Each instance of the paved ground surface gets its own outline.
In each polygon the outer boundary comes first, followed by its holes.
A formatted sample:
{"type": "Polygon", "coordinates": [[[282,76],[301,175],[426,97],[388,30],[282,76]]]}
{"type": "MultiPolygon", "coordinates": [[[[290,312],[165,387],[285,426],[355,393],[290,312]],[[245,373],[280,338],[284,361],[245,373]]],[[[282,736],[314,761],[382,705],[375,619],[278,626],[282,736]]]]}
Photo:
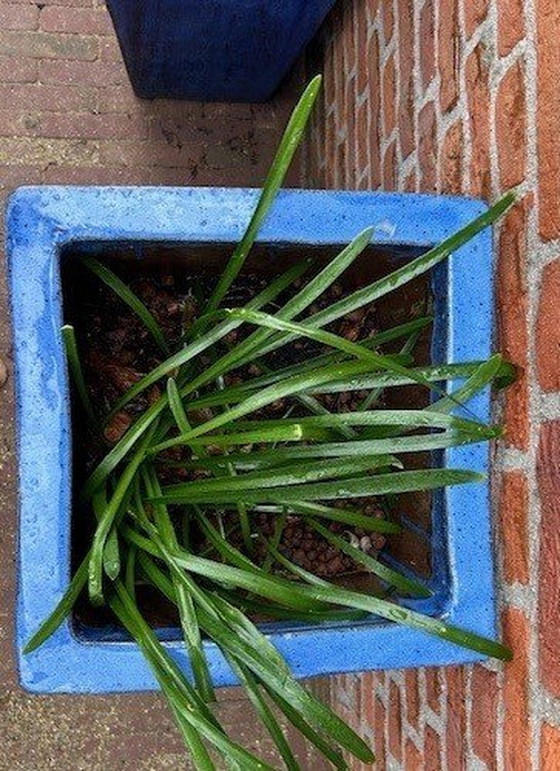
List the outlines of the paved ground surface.
{"type": "MultiPolygon", "coordinates": [[[[0,186],[1,204],[14,186],[39,183],[257,185],[261,182],[301,80],[296,73],[273,102],[259,106],[173,103],[168,101],[140,102],[132,94],[104,4],[93,0],[44,0],[40,3],[0,0],[0,186]]],[[[13,650],[13,619],[16,579],[16,486],[10,334],[5,285],[2,274],[0,301],[0,385],[0,456],[0,565],[0,770],[17,771],[57,769],[61,771],[128,769],[162,770],[186,767],[179,740],[162,700],[155,694],[99,697],[29,697],[18,687],[13,650]]],[[[236,689],[223,692],[219,709],[223,720],[240,740],[269,756],[270,747],[258,732],[248,706],[236,689]]],[[[303,766],[319,768],[300,751],[303,766]]],[[[299,180],[297,163],[291,178],[292,185],[299,180]]]]}

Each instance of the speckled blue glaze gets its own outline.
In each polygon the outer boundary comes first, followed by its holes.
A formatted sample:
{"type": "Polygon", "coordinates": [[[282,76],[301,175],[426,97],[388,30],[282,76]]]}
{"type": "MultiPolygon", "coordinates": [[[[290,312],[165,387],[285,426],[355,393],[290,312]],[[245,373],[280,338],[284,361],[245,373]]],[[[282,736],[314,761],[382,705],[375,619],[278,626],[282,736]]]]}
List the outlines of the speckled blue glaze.
{"type": "Polygon", "coordinates": [[[147,98],[175,98],[201,101],[260,102],[268,99],[316,31],[336,0],[107,0],[132,85],[137,96],[147,98]]]}
{"type": "MultiPolygon", "coordinates": [[[[68,621],[44,645],[28,657],[20,654],[24,643],[61,598],[70,578],[70,529],[71,443],[68,378],[60,330],[62,316],[59,260],[62,248],[76,242],[107,244],[117,241],[141,247],[144,242],[232,243],[238,240],[256,202],[258,192],[249,189],[171,188],[30,187],[17,190],[10,198],[7,216],[7,248],[15,340],[20,497],[19,582],[17,612],[17,638],[21,684],[33,692],[88,692],[133,691],[155,688],[154,680],[136,645],[110,630],[77,629],[68,621]]],[[[406,194],[290,190],[281,192],[259,238],[269,244],[345,244],[363,227],[377,224],[377,241],[391,247],[411,246],[424,247],[436,243],[484,210],[485,205],[475,200],[406,194]]],[[[481,634],[493,635],[495,622],[488,484],[455,487],[442,493],[434,504],[432,546],[439,552],[433,581],[434,599],[417,606],[481,634]]],[[[373,618],[369,621],[312,627],[294,624],[268,625],[265,630],[299,677],[346,671],[448,664],[478,660],[478,655],[426,635],[373,618]]],[[[433,273],[437,315],[434,359],[444,361],[485,359],[491,352],[492,306],[492,235],[485,231],[433,273]]],[[[444,461],[450,467],[488,471],[488,451],[486,446],[467,446],[446,451],[444,461]]],[[[206,642],[212,674],[217,685],[234,684],[236,680],[215,645],[206,642]]],[[[167,648],[187,672],[189,664],[177,633],[166,630],[167,648]]],[[[470,409],[481,418],[489,418],[489,392],[484,392],[471,402],[470,409]]]]}

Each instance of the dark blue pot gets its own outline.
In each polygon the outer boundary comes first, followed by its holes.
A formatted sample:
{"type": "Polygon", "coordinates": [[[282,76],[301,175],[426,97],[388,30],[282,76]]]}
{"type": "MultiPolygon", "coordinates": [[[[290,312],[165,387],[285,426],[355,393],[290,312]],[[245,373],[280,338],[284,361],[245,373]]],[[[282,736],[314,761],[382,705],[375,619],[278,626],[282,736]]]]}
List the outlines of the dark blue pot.
{"type": "Polygon", "coordinates": [[[336,0],[107,0],[132,85],[136,94],[144,98],[172,98],[204,101],[259,102],[269,98],[304,47],[309,41],[336,0]]]}

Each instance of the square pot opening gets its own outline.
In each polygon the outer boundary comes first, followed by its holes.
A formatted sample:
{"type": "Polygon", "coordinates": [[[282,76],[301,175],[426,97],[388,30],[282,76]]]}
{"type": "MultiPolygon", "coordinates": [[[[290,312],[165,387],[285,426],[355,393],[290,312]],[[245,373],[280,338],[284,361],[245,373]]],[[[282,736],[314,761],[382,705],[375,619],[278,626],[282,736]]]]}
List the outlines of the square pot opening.
{"type": "MultiPolygon", "coordinates": [[[[187,243],[134,241],[81,241],[65,244],[60,253],[64,321],[75,325],[78,338],[83,331],[78,310],[88,299],[88,290],[97,280],[80,263],[79,256],[93,256],[111,267],[125,280],[132,277],[171,274],[177,277],[192,276],[216,277],[234,248],[234,244],[187,243]]],[[[402,534],[388,537],[382,553],[388,564],[425,580],[433,592],[431,600],[406,601],[406,604],[433,615],[441,615],[448,607],[451,597],[450,567],[446,531],[446,496],[439,492],[401,495],[392,506],[392,517],[403,526],[402,534]]],[[[420,364],[445,361],[449,334],[447,312],[448,267],[446,261],[433,270],[375,302],[376,319],[380,330],[426,315],[434,316],[434,324],[426,328],[415,350],[416,361],[420,364]]],[[[312,246],[305,244],[260,243],[256,246],[244,268],[243,275],[274,276],[304,256],[313,256],[317,265],[329,260],[340,250],[340,246],[312,246]]],[[[345,292],[352,291],[382,276],[426,250],[422,248],[377,245],[367,249],[339,281],[345,292]]],[[[110,642],[127,639],[125,632],[117,627],[110,613],[92,609],[85,598],[77,604],[72,617],[73,633],[82,641],[110,642]]],[[[76,566],[83,555],[90,529],[85,525],[76,494],[85,473],[84,455],[76,450],[73,454],[72,565],[76,566]]],[[[158,596],[147,590],[141,600],[144,611],[163,640],[179,640],[181,636],[175,616],[158,596]]],[[[423,408],[429,403],[431,395],[418,385],[386,390],[386,408],[423,408]]],[[[407,455],[407,467],[416,468],[443,464],[442,453],[407,455]]],[[[375,586],[375,579],[364,573],[356,573],[339,580],[347,587],[365,591],[375,586]]],[[[263,625],[275,632],[311,628],[299,623],[283,622],[263,625]]],[[[73,419],[73,446],[77,448],[76,438],[81,426],[73,419]]],[[[402,340],[383,348],[385,352],[396,352],[402,344],[402,340]]],[[[359,623],[369,626],[377,621],[372,618],[359,623]]]]}

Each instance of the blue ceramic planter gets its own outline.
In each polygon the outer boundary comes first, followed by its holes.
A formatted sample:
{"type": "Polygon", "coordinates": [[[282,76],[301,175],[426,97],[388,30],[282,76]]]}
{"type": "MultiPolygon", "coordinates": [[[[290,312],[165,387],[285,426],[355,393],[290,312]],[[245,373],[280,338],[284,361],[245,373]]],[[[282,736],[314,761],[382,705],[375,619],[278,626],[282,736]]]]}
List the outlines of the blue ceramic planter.
{"type": "Polygon", "coordinates": [[[172,98],[205,101],[243,102],[260,102],[268,99],[316,31],[335,0],[107,0],[132,85],[137,96],[147,98],[172,98]]]}
{"type": "MultiPolygon", "coordinates": [[[[10,198],[7,221],[9,272],[15,339],[20,496],[20,544],[17,637],[19,650],[60,599],[70,579],[71,441],[68,377],[61,336],[62,308],[60,270],[61,256],[75,249],[101,254],[109,247],[122,246],[141,260],[147,246],[189,244],[188,255],[209,244],[228,245],[238,240],[256,202],[257,191],[244,189],[32,187],[19,189],[10,198]]],[[[301,249],[346,244],[362,227],[379,224],[378,242],[393,254],[407,254],[405,247],[426,247],[442,239],[484,210],[484,204],[472,200],[416,195],[292,190],[281,193],[259,239],[268,245],[267,254],[281,264],[283,251],[290,243],[301,249]]],[[[486,636],[495,632],[488,484],[450,488],[434,500],[431,533],[417,533],[428,540],[434,553],[433,598],[415,606],[486,636]]],[[[477,660],[478,655],[444,642],[372,617],[368,621],[330,625],[269,624],[266,631],[299,677],[346,671],[448,664],[477,660]]],[[[84,692],[131,691],[155,688],[155,683],[136,645],[116,630],[79,626],[69,620],[34,654],[19,657],[21,682],[29,690],[39,692],[84,692]]],[[[491,234],[481,233],[432,275],[437,318],[432,354],[437,361],[482,360],[491,353],[491,234]]],[[[445,452],[445,465],[488,471],[488,449],[483,446],[464,446],[445,452]]],[[[207,646],[212,674],[217,685],[230,685],[236,680],[216,647],[210,641],[207,646]]],[[[173,656],[188,671],[188,663],[177,629],[162,633],[173,656]]],[[[470,404],[470,410],[485,420],[489,414],[489,394],[485,391],[470,404]]]]}

